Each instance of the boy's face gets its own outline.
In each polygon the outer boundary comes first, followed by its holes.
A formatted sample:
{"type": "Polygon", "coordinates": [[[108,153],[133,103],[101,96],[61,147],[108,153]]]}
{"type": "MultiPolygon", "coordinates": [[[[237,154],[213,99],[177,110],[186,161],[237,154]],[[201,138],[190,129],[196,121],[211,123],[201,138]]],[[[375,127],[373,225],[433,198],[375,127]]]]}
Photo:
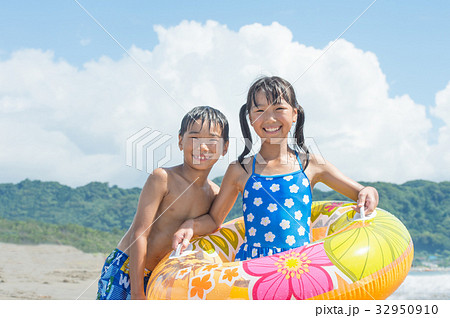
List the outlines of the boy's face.
{"type": "Polygon", "coordinates": [[[222,132],[221,128],[217,125],[211,124],[210,128],[208,122],[204,122],[202,126],[200,121],[193,123],[187,130],[183,136],[179,136],[179,147],[184,153],[184,162],[196,169],[202,170],[204,169],[211,168],[221,156],[226,154],[228,146],[228,141],[226,144],[221,136],[222,132]]]}

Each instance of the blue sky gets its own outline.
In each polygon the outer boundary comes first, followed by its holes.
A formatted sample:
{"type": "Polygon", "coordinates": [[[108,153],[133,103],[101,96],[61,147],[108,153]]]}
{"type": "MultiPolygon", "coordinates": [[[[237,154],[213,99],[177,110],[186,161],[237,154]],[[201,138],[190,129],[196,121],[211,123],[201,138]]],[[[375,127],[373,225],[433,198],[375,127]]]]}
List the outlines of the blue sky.
{"type": "MultiPolygon", "coordinates": [[[[292,81],[307,115],[305,134],[316,142],[322,154],[355,180],[401,182],[419,178],[437,181],[450,179],[450,171],[442,173],[441,168],[450,164],[450,104],[450,5],[445,1],[276,1],[111,1],[101,0],[29,1],[17,0],[0,3],[0,147],[9,150],[0,157],[0,182],[19,182],[25,178],[57,181],[71,185],[81,185],[93,180],[109,182],[123,186],[142,186],[147,174],[125,166],[125,142],[128,137],[146,126],[171,134],[176,131],[184,111],[198,104],[210,104],[222,110],[232,122],[231,133],[240,137],[236,107],[242,104],[248,86],[259,74],[279,75],[292,81]],[[146,75],[80,6],[84,7],[147,70],[146,75]],[[367,168],[346,159],[351,157],[362,158],[367,168]],[[152,75],[170,94],[163,92],[147,75],[152,75]],[[329,50],[329,45],[353,23],[355,22],[329,50]],[[186,107],[177,107],[168,95],[186,107]],[[308,73],[297,81],[297,77],[306,69],[308,73]]],[[[212,177],[224,174],[226,161],[213,168],[212,177]]],[[[169,164],[178,164],[181,157],[175,157],[169,164]]],[[[237,153],[227,155],[233,160],[237,153]]]]}
{"type": "MultiPolygon", "coordinates": [[[[193,20],[201,22],[211,19],[227,25],[231,30],[238,30],[241,26],[254,23],[269,24],[276,21],[293,31],[294,40],[318,48],[322,48],[344,31],[373,1],[219,1],[98,1],[80,0],[79,2],[127,49],[132,45],[151,50],[157,43],[156,33],[152,31],[154,25],[173,26],[184,20],[193,20]]],[[[378,0],[342,37],[355,44],[358,48],[374,52],[386,74],[391,96],[408,94],[417,102],[428,106],[433,105],[435,92],[444,88],[450,77],[450,42],[450,4],[445,0],[428,2],[406,0],[388,1],[378,0]]],[[[16,0],[1,4],[0,14],[2,32],[0,32],[1,58],[5,60],[12,51],[24,48],[37,48],[54,51],[57,57],[79,66],[104,54],[116,59],[125,54],[78,5],[75,1],[30,1],[16,0]]]]}

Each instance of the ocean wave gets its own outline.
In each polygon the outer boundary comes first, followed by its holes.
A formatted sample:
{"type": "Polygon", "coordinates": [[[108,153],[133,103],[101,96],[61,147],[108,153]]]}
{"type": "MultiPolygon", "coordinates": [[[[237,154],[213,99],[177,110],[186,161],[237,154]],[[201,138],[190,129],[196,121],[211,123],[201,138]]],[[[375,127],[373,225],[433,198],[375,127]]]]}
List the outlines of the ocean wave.
{"type": "Polygon", "coordinates": [[[434,272],[430,273],[417,273],[411,272],[406,278],[402,285],[387,299],[392,300],[398,299],[417,300],[434,300],[441,299],[446,300],[450,299],[450,273],[438,273],[434,272]]]}

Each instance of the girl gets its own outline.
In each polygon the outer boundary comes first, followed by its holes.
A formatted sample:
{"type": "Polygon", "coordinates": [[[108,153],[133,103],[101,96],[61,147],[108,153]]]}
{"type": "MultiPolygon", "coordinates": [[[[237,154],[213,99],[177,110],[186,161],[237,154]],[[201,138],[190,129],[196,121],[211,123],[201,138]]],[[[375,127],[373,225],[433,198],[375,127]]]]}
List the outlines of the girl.
{"type": "Polygon", "coordinates": [[[370,214],[378,205],[378,193],[374,187],[365,187],[342,174],[338,169],[328,162],[318,162],[305,146],[303,133],[304,115],[303,109],[297,102],[294,90],[289,82],[279,77],[261,77],[250,87],[247,97],[247,103],[241,107],[240,114],[241,129],[246,142],[245,149],[238,159],[229,166],[223,179],[220,191],[211,208],[209,214],[185,221],[175,234],[172,247],[176,249],[182,243],[181,252],[187,247],[193,235],[205,235],[213,232],[219,228],[234,204],[239,193],[243,193],[243,211],[246,233],[246,237],[234,260],[242,260],[271,255],[310,243],[310,221],[312,196],[311,191],[316,183],[321,182],[358,203],[356,209],[365,207],[366,214],[370,214]],[[261,139],[261,147],[258,154],[248,158],[244,157],[251,151],[252,139],[247,117],[254,131],[261,139]],[[292,150],[288,144],[289,131],[295,123],[295,146],[292,150]]]}

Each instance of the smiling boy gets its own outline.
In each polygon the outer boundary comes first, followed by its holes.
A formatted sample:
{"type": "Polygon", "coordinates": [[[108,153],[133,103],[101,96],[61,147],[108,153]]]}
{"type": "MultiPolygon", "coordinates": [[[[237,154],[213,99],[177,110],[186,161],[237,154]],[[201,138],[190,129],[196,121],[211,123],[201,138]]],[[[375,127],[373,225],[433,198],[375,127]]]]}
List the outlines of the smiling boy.
{"type": "Polygon", "coordinates": [[[155,169],[148,178],[140,195],[137,211],[131,226],[119,243],[117,247],[106,259],[98,285],[97,299],[146,299],[146,285],[152,271],[159,262],[171,249],[172,237],[184,221],[206,214],[219,191],[219,187],[208,179],[209,172],[220,156],[226,154],[228,146],[228,135],[229,129],[227,120],[221,112],[209,106],[200,106],[193,109],[184,116],[179,133],[179,147],[183,154],[183,164],[173,167],[155,169]]]}

